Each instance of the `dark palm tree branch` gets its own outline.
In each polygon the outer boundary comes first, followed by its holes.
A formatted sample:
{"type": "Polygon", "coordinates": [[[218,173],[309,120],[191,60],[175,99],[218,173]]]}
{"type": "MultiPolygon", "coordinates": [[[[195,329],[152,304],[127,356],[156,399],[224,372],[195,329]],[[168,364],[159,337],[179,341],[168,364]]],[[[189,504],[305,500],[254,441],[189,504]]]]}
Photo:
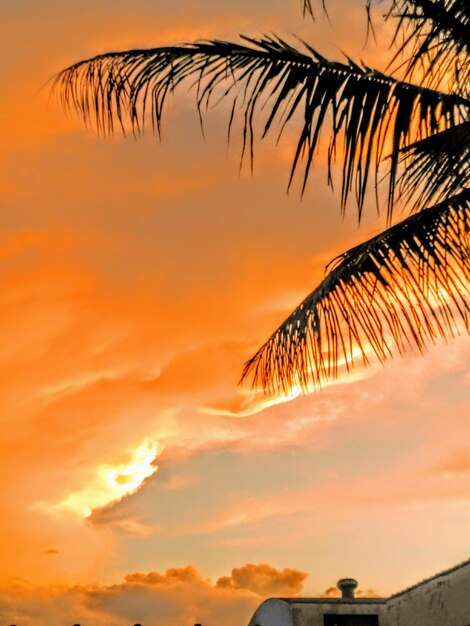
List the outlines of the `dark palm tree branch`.
{"type": "MultiPolygon", "coordinates": [[[[322,135],[327,135],[328,184],[333,185],[333,162],[341,161],[341,207],[344,212],[350,194],[355,195],[360,221],[368,187],[373,183],[379,207],[378,185],[384,172],[388,180],[388,218],[390,223],[396,195],[414,211],[411,216],[368,241],[344,253],[327,268],[327,275],[317,289],[298,307],[246,365],[243,373],[269,392],[288,391],[295,385],[307,389],[337,377],[341,366],[349,370],[359,358],[367,365],[372,357],[383,363],[396,352],[403,354],[408,348],[421,351],[438,337],[452,337],[462,325],[470,331],[469,289],[470,275],[470,66],[467,59],[470,45],[470,4],[459,0],[392,0],[389,15],[397,20],[395,39],[399,49],[389,67],[396,67],[389,75],[350,60],[342,63],[326,59],[304,42],[296,47],[277,37],[245,38],[242,43],[214,41],[101,55],[74,65],[60,73],[54,80],[65,108],[76,110],[102,133],[125,132],[143,133],[150,118],[154,132],[161,135],[163,114],[169,95],[182,85],[193,89],[202,126],[203,112],[226,99],[231,99],[228,138],[237,117],[242,119],[242,153],[253,162],[255,140],[275,132],[278,142],[288,125],[298,132],[288,186],[303,167],[302,194],[319,149],[324,147],[322,135]]],[[[304,13],[314,17],[312,0],[300,0],[304,13]]],[[[365,0],[369,27],[372,0],[365,0]]]]}
{"type": "Polygon", "coordinates": [[[392,7],[392,15],[401,19],[415,22],[420,29],[426,24],[429,30],[425,35],[431,32],[437,37],[439,32],[441,37],[445,35],[452,39],[457,47],[468,52],[470,45],[470,9],[468,3],[457,0],[393,0],[392,7]]]}
{"type": "Polygon", "coordinates": [[[313,18],[314,14],[311,0],[301,0],[302,11],[304,16],[308,14],[309,15],[313,18]]]}
{"type": "Polygon", "coordinates": [[[468,300],[470,289],[470,188],[412,216],[341,255],[328,269],[327,277],[294,311],[245,366],[242,380],[251,375],[254,385],[260,385],[268,392],[286,392],[299,385],[305,390],[312,386],[317,387],[337,377],[342,363],[348,370],[360,358],[367,366],[372,355],[382,363],[396,352],[403,354],[408,347],[422,351],[439,336],[447,338],[457,334],[461,321],[468,332],[470,328],[470,310],[468,300]]]}
{"type": "Polygon", "coordinates": [[[411,204],[414,210],[418,210],[456,194],[463,188],[470,186],[470,120],[431,136],[416,143],[409,145],[402,149],[401,156],[402,173],[398,181],[398,194],[403,204],[411,204]]]}
{"type": "Polygon", "coordinates": [[[421,72],[422,83],[434,88],[447,81],[453,89],[467,88],[465,92],[468,96],[468,80],[470,76],[467,60],[470,47],[470,8],[468,3],[460,0],[394,0],[389,14],[398,19],[396,38],[402,33],[404,38],[399,48],[398,55],[409,50],[405,64],[407,78],[417,71],[421,72]]]}
{"type": "MultiPolygon", "coordinates": [[[[315,20],[315,16],[313,4],[314,4],[313,0],[301,0],[301,4],[303,16],[309,15],[313,19],[315,20]]],[[[320,5],[324,15],[329,19],[326,0],[321,0],[315,3],[320,5]]]]}
{"type": "Polygon", "coordinates": [[[184,82],[196,85],[197,104],[200,111],[228,96],[235,99],[244,114],[243,149],[252,155],[255,135],[254,120],[264,113],[263,136],[277,124],[281,132],[294,118],[301,123],[291,174],[291,181],[302,162],[304,167],[302,189],[306,184],[322,131],[326,126],[330,135],[329,178],[337,146],[344,151],[343,165],[342,202],[343,210],[350,192],[354,192],[361,212],[371,169],[376,176],[388,142],[392,144],[390,161],[389,212],[392,210],[400,149],[455,125],[469,116],[470,100],[455,94],[448,94],[399,80],[366,66],[330,61],[308,46],[301,51],[279,38],[245,39],[246,44],[213,41],[170,47],[105,54],[76,64],[61,72],[54,80],[64,107],[78,111],[87,123],[94,123],[100,132],[112,134],[117,126],[125,132],[128,125],[137,134],[144,130],[147,114],[160,134],[163,111],[168,95],[184,82]]]}

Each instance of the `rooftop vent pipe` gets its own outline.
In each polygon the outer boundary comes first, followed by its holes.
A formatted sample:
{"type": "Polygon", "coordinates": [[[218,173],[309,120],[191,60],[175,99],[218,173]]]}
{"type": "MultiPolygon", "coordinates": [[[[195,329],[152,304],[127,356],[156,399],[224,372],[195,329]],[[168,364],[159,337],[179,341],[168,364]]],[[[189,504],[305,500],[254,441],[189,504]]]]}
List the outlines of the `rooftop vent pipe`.
{"type": "Polygon", "coordinates": [[[354,599],[354,594],[356,587],[357,589],[358,584],[356,580],[352,578],[343,578],[338,581],[337,584],[338,589],[341,591],[342,597],[344,599],[354,599]]]}

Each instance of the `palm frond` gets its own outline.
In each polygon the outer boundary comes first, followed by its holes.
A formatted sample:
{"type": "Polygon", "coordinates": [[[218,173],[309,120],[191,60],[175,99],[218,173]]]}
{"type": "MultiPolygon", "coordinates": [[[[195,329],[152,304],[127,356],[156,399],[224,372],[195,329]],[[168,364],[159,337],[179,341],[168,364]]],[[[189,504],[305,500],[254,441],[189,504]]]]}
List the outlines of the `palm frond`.
{"type": "Polygon", "coordinates": [[[233,101],[233,114],[238,106],[244,122],[244,150],[252,154],[255,134],[254,120],[265,119],[260,124],[263,137],[277,125],[279,136],[294,118],[300,127],[289,185],[302,162],[303,166],[302,190],[306,185],[322,130],[327,127],[330,140],[328,155],[329,181],[337,147],[344,153],[342,171],[342,202],[343,210],[350,192],[355,192],[360,217],[371,170],[376,177],[387,143],[391,142],[389,209],[392,209],[400,148],[452,127],[468,116],[470,101],[455,94],[448,94],[397,80],[369,67],[330,61],[308,46],[299,49],[278,38],[266,38],[245,39],[245,44],[211,41],[178,46],[104,54],[76,64],[60,73],[54,80],[64,107],[76,109],[88,123],[95,123],[99,131],[113,134],[116,125],[124,131],[129,122],[134,132],[141,133],[149,116],[159,134],[163,111],[168,95],[184,82],[196,87],[197,105],[200,111],[229,96],[233,101]]]}
{"type": "Polygon", "coordinates": [[[402,33],[403,40],[399,48],[399,53],[410,51],[406,65],[406,74],[409,78],[417,71],[421,74],[422,83],[434,88],[447,82],[450,88],[468,96],[470,87],[469,83],[470,71],[468,64],[468,55],[470,51],[470,4],[461,0],[393,0],[390,16],[398,18],[396,38],[402,33]]]}
{"type": "MultiPolygon", "coordinates": [[[[314,2],[311,0],[301,0],[302,11],[304,18],[307,14],[315,21],[314,2]]],[[[320,5],[324,15],[328,17],[328,13],[326,4],[326,0],[318,0],[317,4],[320,5]]]]}
{"type": "Polygon", "coordinates": [[[309,15],[313,18],[314,15],[313,8],[311,0],[301,0],[302,10],[304,16],[308,14],[309,15]]]}
{"type": "Polygon", "coordinates": [[[412,204],[414,210],[420,210],[425,207],[457,194],[462,189],[470,186],[470,121],[458,125],[403,148],[401,152],[402,173],[398,181],[398,194],[403,204],[412,204]]]}
{"type": "Polygon", "coordinates": [[[297,384],[306,390],[312,383],[315,388],[336,377],[341,362],[349,369],[359,357],[367,365],[372,354],[382,363],[396,350],[402,355],[408,346],[422,351],[439,336],[450,337],[458,330],[459,318],[469,331],[470,320],[468,298],[470,290],[470,188],[458,195],[412,216],[340,256],[333,265],[323,282],[305,299],[245,366],[242,379],[252,375],[254,385],[261,385],[267,392],[288,391],[297,384]]]}

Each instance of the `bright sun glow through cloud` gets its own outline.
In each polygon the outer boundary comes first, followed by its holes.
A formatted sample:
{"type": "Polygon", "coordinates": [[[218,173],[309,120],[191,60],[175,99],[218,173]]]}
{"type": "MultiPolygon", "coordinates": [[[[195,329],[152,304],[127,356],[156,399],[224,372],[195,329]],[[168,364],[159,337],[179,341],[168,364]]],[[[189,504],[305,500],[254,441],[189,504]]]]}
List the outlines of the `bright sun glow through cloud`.
{"type": "Polygon", "coordinates": [[[84,517],[88,517],[96,509],[117,501],[124,497],[133,493],[141,486],[145,479],[154,474],[158,468],[153,462],[161,449],[157,442],[146,439],[142,444],[128,452],[130,459],[126,462],[120,463],[115,465],[105,464],[98,466],[94,480],[82,490],[70,494],[57,504],[47,507],[49,511],[69,511],[84,517]]]}

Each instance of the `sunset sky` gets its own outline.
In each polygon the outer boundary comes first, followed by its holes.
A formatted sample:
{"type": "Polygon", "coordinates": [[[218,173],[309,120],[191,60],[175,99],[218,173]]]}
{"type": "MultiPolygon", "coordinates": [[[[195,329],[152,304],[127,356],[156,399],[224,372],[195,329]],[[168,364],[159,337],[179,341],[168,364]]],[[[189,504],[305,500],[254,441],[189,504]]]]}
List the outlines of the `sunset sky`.
{"type": "Polygon", "coordinates": [[[325,159],[320,155],[303,200],[297,187],[286,193],[292,147],[288,134],[276,150],[269,141],[257,149],[253,177],[245,166],[239,175],[240,141],[226,147],[228,104],[207,113],[204,141],[191,94],[180,93],[167,107],[161,144],[150,132],[142,139],[98,137],[51,99],[48,81],[58,71],[80,59],[109,50],[164,45],[212,37],[235,39],[237,34],[296,33],[324,53],[340,58],[343,51],[385,68],[390,27],[377,24],[378,44],[365,47],[366,23],[362,1],[331,1],[331,22],[302,20],[299,0],[68,0],[1,0],[0,235],[1,308],[0,376],[2,493],[0,581],[0,623],[27,626],[63,624],[122,626],[140,621],[145,626],[244,624],[265,596],[324,595],[342,576],[355,576],[363,593],[389,594],[468,557],[470,513],[469,339],[464,336],[434,345],[422,359],[412,355],[364,370],[360,368],[318,393],[290,398],[271,398],[237,385],[243,364],[318,282],[328,260],[381,229],[372,200],[359,230],[354,207],[342,220],[337,196],[326,186],[325,159]]]}

